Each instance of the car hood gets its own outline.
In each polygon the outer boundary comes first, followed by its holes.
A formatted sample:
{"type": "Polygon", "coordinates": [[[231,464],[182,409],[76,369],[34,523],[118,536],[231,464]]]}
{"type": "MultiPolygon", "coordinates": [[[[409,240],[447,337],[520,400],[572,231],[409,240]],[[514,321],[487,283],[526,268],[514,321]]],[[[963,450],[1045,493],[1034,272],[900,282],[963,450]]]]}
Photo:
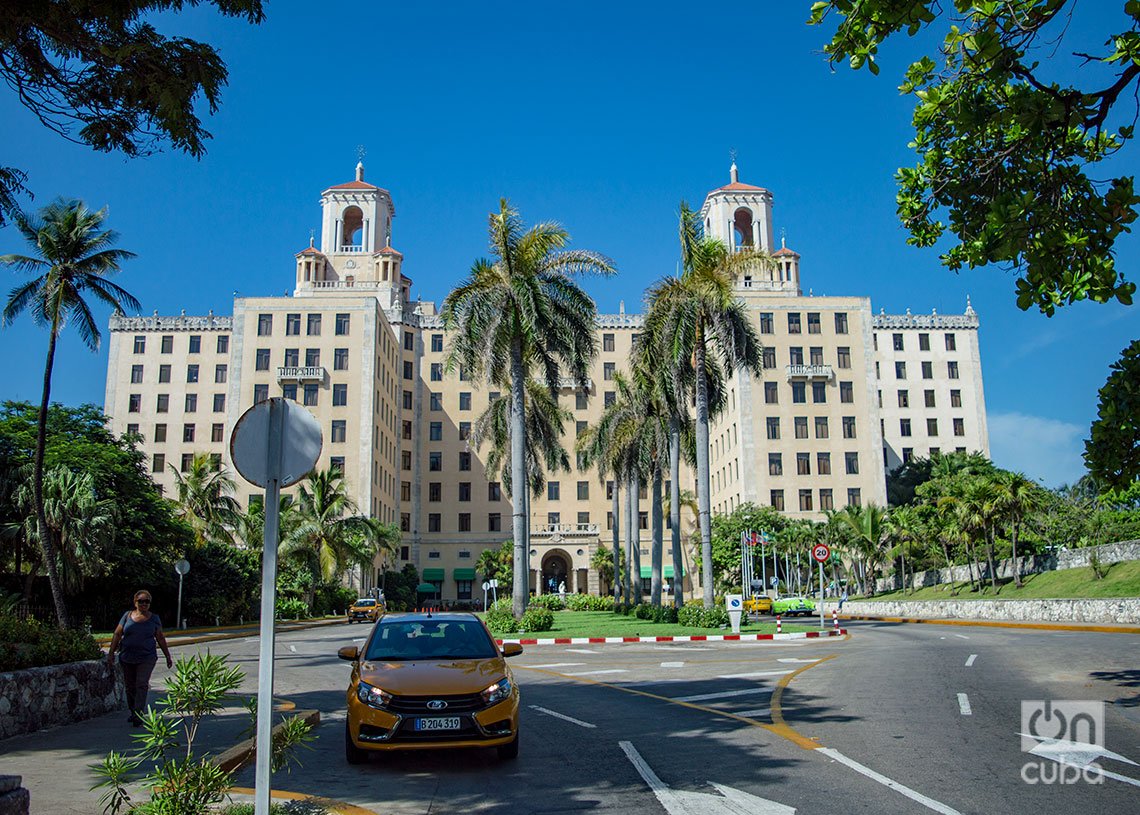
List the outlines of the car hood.
{"type": "Polygon", "coordinates": [[[397,695],[460,695],[480,692],[507,674],[506,664],[502,657],[482,659],[445,661],[441,660],[407,661],[394,662],[364,661],[360,663],[360,678],[365,682],[397,695]]]}

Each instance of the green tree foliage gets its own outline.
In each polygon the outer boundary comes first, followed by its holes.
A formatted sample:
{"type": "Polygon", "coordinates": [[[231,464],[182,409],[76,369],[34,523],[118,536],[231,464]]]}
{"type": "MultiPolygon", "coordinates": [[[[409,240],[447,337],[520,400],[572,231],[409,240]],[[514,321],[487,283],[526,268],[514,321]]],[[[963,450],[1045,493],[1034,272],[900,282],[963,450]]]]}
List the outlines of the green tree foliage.
{"type": "Polygon", "coordinates": [[[232,542],[232,531],[236,526],[240,509],[233,495],[235,488],[233,479],[221,464],[208,453],[201,452],[193,455],[189,468],[184,473],[171,464],[170,469],[175,479],[175,495],[172,500],[176,513],[194,532],[196,548],[203,546],[207,540],[232,542]]]}
{"type": "Polygon", "coordinates": [[[913,146],[920,161],[913,167],[898,170],[898,213],[913,246],[934,247],[948,230],[957,238],[940,259],[951,270],[996,264],[1015,271],[1017,306],[1052,315],[1056,308],[1084,299],[1130,304],[1137,285],[1126,280],[1114,261],[1115,240],[1136,220],[1138,199],[1131,176],[1108,178],[1099,163],[1119,152],[1133,134],[1134,101],[1140,66],[1140,1],[1124,0],[1121,30],[1104,32],[1108,44],[1095,54],[1074,53],[1069,66],[1057,58],[1078,5],[1076,0],[955,0],[946,4],[931,0],[823,0],[812,5],[810,24],[837,23],[833,36],[824,49],[829,61],[879,73],[877,56],[882,43],[903,33],[911,37],[941,25],[944,32],[938,62],[926,55],[909,66],[900,90],[915,97],[913,146]],[[1071,67],[1072,84],[1054,79],[1071,67]]]}
{"type": "MultiPolygon", "coordinates": [[[[216,49],[188,38],[162,36],[151,23],[156,14],[200,5],[204,0],[129,0],[113,3],[92,3],[81,0],[18,0],[0,5],[0,75],[24,105],[49,129],[70,140],[103,152],[119,151],[129,156],[148,155],[163,142],[200,158],[210,137],[194,108],[204,100],[211,114],[217,110],[227,77],[227,69],[216,49]]],[[[0,168],[0,227],[16,210],[14,198],[24,191],[25,176],[18,168],[0,168]]],[[[245,18],[249,23],[258,24],[264,19],[262,0],[206,0],[224,16],[245,18]]]]}
{"type": "Polygon", "coordinates": [[[1084,460],[1092,477],[1110,489],[1125,490],[1140,478],[1140,338],[1122,350],[1121,358],[1110,366],[1111,373],[1099,393],[1098,417],[1091,426],[1090,438],[1085,443],[1084,460]]]}
{"type": "Polygon", "coordinates": [[[513,541],[504,541],[498,548],[483,549],[476,562],[476,570],[482,577],[484,581],[494,579],[499,581],[498,592],[500,596],[506,596],[511,593],[513,584],[513,541]]]}
{"type": "MultiPolygon", "coordinates": [[[[718,591],[723,591],[726,586],[740,586],[741,534],[746,531],[767,532],[772,541],[776,541],[785,534],[790,524],[788,518],[770,506],[762,506],[750,503],[743,503],[729,515],[717,515],[712,518],[712,555],[715,584],[718,591]]],[[[770,546],[767,551],[770,556],[771,550],[770,546]]]]}

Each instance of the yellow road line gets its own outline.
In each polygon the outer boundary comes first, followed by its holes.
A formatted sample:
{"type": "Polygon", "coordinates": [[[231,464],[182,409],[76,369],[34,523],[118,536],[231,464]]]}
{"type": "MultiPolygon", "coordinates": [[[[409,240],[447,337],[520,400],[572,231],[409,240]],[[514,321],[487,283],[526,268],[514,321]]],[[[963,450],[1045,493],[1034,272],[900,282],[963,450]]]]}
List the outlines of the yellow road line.
{"type": "MultiPolygon", "coordinates": [[[[338,815],[378,815],[376,812],[353,804],[325,797],[281,790],[270,790],[270,797],[274,799],[311,802],[330,810],[338,815]]],[[[232,787],[228,792],[252,796],[256,794],[254,788],[232,787]]]]}
{"type": "Polygon", "coordinates": [[[1005,621],[913,618],[847,614],[840,615],[840,619],[875,621],[898,623],[932,624],[958,626],[971,626],[1058,631],[1068,631],[1106,633],[1140,634],[1140,626],[1118,626],[1078,625],[1059,623],[1044,623],[1005,621]]]}

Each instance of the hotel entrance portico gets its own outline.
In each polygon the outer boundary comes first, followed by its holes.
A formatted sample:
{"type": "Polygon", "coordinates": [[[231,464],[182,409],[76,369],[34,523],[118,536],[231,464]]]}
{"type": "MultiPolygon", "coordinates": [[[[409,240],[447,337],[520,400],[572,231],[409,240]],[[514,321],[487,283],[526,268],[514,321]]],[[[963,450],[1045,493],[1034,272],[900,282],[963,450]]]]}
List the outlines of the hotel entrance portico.
{"type": "Polygon", "coordinates": [[[598,544],[597,524],[544,524],[532,526],[529,554],[530,588],[537,595],[552,593],[551,582],[555,593],[561,583],[565,581],[567,593],[597,593],[599,588],[597,574],[590,567],[590,560],[598,544]]]}

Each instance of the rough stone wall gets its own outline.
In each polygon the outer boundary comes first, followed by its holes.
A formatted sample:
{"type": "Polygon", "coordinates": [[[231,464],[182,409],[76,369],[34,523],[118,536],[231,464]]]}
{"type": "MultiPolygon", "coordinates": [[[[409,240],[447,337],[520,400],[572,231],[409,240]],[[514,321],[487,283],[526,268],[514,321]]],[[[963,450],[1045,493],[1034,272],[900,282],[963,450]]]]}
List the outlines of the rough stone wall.
{"type": "Polygon", "coordinates": [[[21,776],[0,775],[0,815],[28,815],[30,808],[30,796],[29,791],[21,786],[21,776]]]}
{"type": "Polygon", "coordinates": [[[105,660],[86,661],[0,673],[0,739],[35,731],[48,727],[91,718],[118,709],[125,709],[125,694],[121,671],[107,664],[105,660]]]}
{"type": "MultiPolygon", "coordinates": [[[[1020,572],[1022,576],[1060,569],[1088,567],[1090,555],[1095,552],[1102,564],[1133,560],[1140,560],[1140,541],[1126,541],[1093,547],[1065,550],[1055,554],[1026,556],[1020,557],[1020,572]]],[[[964,582],[971,579],[970,566],[962,565],[948,569],[932,570],[916,573],[909,581],[913,589],[953,582],[964,582]]],[[[895,574],[876,581],[876,591],[883,592],[902,589],[901,575],[895,574]]],[[[996,570],[997,578],[1013,578],[1013,559],[997,561],[996,570]]],[[[989,579],[988,565],[983,562],[981,566],[983,579],[989,579]]]]}
{"type": "MultiPolygon", "coordinates": [[[[1140,598],[1024,600],[957,600],[921,601],[849,601],[844,604],[843,614],[895,617],[1062,622],[1076,622],[1133,624],[1140,623],[1140,598]]],[[[837,605],[833,602],[826,602],[825,613],[829,614],[837,605]]]]}

